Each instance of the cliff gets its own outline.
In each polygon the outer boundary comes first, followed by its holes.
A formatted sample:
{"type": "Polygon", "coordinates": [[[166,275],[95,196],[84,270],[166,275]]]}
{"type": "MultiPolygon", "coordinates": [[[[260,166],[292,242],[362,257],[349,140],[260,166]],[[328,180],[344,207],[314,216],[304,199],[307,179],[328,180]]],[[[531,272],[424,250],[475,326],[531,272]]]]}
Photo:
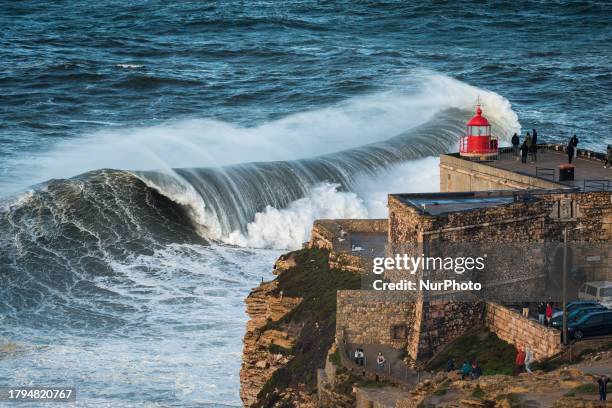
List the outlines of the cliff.
{"type": "Polygon", "coordinates": [[[340,289],[357,289],[360,285],[359,275],[351,272],[329,267],[329,250],[312,248],[300,250],[281,256],[276,263],[274,272],[278,277],[271,282],[266,282],[254,289],[246,299],[247,311],[250,318],[244,339],[243,362],[240,374],[241,384],[240,394],[245,407],[299,406],[303,407],[316,406],[316,371],[325,366],[327,353],[334,341],[336,306],[336,291],[340,289]]]}

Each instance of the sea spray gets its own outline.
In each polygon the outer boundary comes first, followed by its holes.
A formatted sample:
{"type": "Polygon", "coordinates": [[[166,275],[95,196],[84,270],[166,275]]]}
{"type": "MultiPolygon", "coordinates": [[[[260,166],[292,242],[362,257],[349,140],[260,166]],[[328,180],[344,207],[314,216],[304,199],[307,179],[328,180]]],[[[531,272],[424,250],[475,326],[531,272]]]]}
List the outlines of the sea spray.
{"type": "Polygon", "coordinates": [[[222,240],[227,243],[246,247],[296,249],[309,239],[312,223],[318,219],[387,218],[386,202],[388,193],[400,191],[414,193],[438,190],[439,158],[430,157],[388,168],[373,177],[360,177],[355,184],[355,193],[339,191],[337,184],[323,183],[312,189],[307,196],[290,203],[287,207],[279,209],[269,206],[262,212],[257,213],[253,222],[248,223],[244,234],[236,229],[222,240]]]}
{"type": "Polygon", "coordinates": [[[352,218],[367,218],[368,214],[363,202],[356,194],[349,192],[339,192],[337,184],[324,183],[314,188],[307,196],[290,203],[286,208],[279,209],[269,206],[262,212],[256,214],[254,221],[247,225],[247,232],[245,236],[239,231],[234,231],[223,241],[227,243],[246,247],[265,248],[287,248],[296,249],[300,247],[302,243],[308,240],[313,221],[317,219],[352,218]]]}
{"type": "Polygon", "coordinates": [[[14,162],[6,162],[7,167],[20,167],[19,177],[13,180],[4,180],[0,186],[0,195],[51,178],[69,177],[91,170],[106,168],[139,170],[225,166],[233,164],[256,161],[293,160],[331,153],[382,141],[436,118],[439,113],[450,108],[465,111],[466,118],[470,115],[478,97],[486,109],[488,118],[495,124],[494,131],[505,137],[521,130],[518,119],[509,102],[500,95],[430,71],[416,70],[409,75],[393,79],[392,90],[355,97],[327,107],[293,114],[249,127],[212,119],[193,119],[165,122],[155,126],[117,128],[113,127],[69,141],[57,144],[55,148],[36,157],[24,157],[14,162]]]}

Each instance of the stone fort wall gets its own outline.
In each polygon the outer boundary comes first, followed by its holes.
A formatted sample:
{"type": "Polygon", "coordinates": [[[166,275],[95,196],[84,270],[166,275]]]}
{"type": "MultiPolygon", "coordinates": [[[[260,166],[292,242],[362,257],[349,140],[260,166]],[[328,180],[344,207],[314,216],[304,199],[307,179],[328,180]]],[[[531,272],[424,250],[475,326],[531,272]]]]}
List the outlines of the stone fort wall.
{"type": "Polygon", "coordinates": [[[560,331],[540,325],[539,323],[533,320],[527,319],[518,313],[495,303],[489,302],[487,304],[485,316],[485,325],[501,339],[520,348],[528,348],[533,352],[535,361],[542,360],[553,356],[561,352],[563,349],[560,339],[560,331]]]}
{"type": "Polygon", "coordinates": [[[368,290],[357,291],[353,290],[342,290],[337,292],[336,333],[336,340],[351,344],[386,344],[398,349],[405,349],[409,336],[413,332],[415,303],[411,301],[406,301],[406,297],[399,294],[387,292],[379,292],[368,290]]]}

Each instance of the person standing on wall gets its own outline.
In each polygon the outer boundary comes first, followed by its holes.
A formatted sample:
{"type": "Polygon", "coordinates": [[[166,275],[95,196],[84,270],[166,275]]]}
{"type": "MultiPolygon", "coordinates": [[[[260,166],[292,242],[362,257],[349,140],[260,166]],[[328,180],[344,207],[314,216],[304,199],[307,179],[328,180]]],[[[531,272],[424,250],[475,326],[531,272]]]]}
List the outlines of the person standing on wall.
{"type": "Polygon", "coordinates": [[[547,303],[546,308],[546,324],[549,328],[551,325],[551,321],[553,313],[553,309],[551,304],[549,303],[547,303]]]}
{"type": "Polygon", "coordinates": [[[541,325],[545,325],[546,306],[544,302],[540,302],[538,305],[538,321],[541,325]]]}
{"type": "Polygon", "coordinates": [[[514,133],[514,134],[512,137],[511,141],[513,149],[513,156],[517,157],[517,161],[518,160],[519,154],[519,150],[520,140],[518,135],[516,134],[518,133],[514,133]]]}

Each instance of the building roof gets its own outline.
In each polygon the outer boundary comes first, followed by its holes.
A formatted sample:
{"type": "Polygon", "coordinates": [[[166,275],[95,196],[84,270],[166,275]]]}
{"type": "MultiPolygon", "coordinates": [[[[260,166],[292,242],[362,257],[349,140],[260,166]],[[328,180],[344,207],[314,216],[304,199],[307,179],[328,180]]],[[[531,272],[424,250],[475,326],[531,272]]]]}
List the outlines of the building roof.
{"type": "Polygon", "coordinates": [[[495,207],[513,203],[520,199],[524,201],[525,197],[517,198],[517,194],[511,191],[492,191],[488,192],[469,192],[447,193],[404,194],[392,194],[391,196],[403,204],[407,205],[419,211],[424,214],[435,215],[463,211],[468,211],[482,208],[495,207]]]}
{"type": "Polygon", "coordinates": [[[472,117],[468,123],[467,122],[467,126],[488,126],[490,125],[488,120],[483,116],[482,115],[482,110],[480,106],[481,105],[478,105],[476,111],[476,115],[472,117]]]}

